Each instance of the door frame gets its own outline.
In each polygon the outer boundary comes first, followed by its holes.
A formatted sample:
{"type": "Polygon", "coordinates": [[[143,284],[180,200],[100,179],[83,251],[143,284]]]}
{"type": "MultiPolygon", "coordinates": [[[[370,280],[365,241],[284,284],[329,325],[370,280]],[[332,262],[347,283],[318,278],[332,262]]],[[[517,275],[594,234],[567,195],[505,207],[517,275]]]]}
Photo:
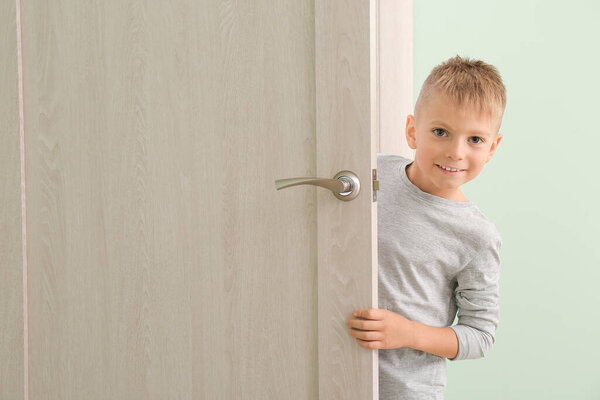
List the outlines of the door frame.
{"type": "Polygon", "coordinates": [[[379,59],[379,117],[380,123],[378,152],[388,154],[400,155],[412,159],[413,152],[408,145],[405,135],[406,117],[413,112],[414,83],[413,58],[413,39],[414,15],[413,0],[379,0],[379,43],[378,47],[379,59]]]}

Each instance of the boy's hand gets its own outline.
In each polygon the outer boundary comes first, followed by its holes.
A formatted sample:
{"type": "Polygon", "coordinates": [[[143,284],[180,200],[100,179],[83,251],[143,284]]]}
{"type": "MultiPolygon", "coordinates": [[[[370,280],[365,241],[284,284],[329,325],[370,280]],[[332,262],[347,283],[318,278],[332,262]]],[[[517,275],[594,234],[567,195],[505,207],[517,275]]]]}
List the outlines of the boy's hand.
{"type": "Polygon", "coordinates": [[[356,310],[353,314],[357,319],[348,318],[345,323],[351,327],[348,332],[354,337],[360,346],[369,349],[390,349],[404,347],[413,347],[415,333],[413,321],[391,311],[384,309],[371,308],[369,309],[356,310]]]}

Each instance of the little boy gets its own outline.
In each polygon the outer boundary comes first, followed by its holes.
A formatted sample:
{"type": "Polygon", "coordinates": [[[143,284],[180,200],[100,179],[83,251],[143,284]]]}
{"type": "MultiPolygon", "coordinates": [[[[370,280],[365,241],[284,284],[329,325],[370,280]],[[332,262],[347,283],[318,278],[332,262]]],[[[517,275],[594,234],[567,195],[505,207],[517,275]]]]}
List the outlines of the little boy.
{"type": "Polygon", "coordinates": [[[481,61],[456,56],[434,68],[424,83],[415,106],[415,113],[407,117],[406,136],[410,148],[415,150],[414,161],[400,156],[378,154],[378,178],[381,182],[378,198],[379,309],[355,310],[347,322],[350,333],[361,347],[379,350],[379,385],[380,399],[443,399],[446,385],[446,359],[459,360],[484,357],[492,346],[499,319],[499,275],[501,238],[495,226],[461,191],[460,186],[474,179],[493,155],[502,137],[499,130],[506,103],[505,88],[496,68],[481,61]],[[451,326],[456,315],[458,309],[458,324],[451,326]]]}

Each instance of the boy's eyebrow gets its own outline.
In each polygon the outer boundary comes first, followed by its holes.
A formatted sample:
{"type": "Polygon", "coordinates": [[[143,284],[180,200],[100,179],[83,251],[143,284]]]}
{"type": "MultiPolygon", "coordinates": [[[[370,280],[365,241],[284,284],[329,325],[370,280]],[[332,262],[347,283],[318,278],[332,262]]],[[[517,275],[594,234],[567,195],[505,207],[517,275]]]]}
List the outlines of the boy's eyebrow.
{"type": "MultiPolygon", "coordinates": [[[[432,121],[431,120],[431,124],[441,125],[446,127],[450,129],[448,130],[454,131],[454,129],[448,124],[442,121],[436,120],[432,121]]],[[[473,130],[468,133],[480,136],[488,137],[492,136],[486,132],[482,132],[475,130],[473,130]]]]}

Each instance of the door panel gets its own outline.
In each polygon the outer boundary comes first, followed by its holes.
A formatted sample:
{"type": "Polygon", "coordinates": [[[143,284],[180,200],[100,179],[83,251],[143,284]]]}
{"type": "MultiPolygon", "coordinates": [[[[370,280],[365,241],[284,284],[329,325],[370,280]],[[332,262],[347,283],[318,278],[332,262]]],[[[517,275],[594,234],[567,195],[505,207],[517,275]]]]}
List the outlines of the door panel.
{"type": "Polygon", "coordinates": [[[21,196],[21,182],[18,81],[16,20],[15,2],[0,2],[0,53],[2,60],[0,68],[0,169],[2,176],[0,183],[0,361],[0,399],[24,398],[23,303],[23,286],[21,196]]]}
{"type": "Polygon", "coordinates": [[[348,334],[344,322],[353,309],[377,305],[375,211],[371,190],[371,169],[375,167],[373,103],[372,2],[287,1],[78,2],[71,0],[54,2],[26,1],[22,6],[29,266],[29,390],[32,398],[89,399],[233,399],[370,398],[376,390],[377,352],[361,349],[348,334]],[[274,180],[287,177],[324,175],[329,178],[342,169],[353,169],[362,180],[362,194],[352,202],[341,202],[323,189],[304,187],[275,191],[274,180]]]}
{"type": "Polygon", "coordinates": [[[361,348],[349,334],[345,321],[357,309],[377,307],[377,242],[376,238],[377,204],[373,199],[371,173],[376,167],[376,142],[378,126],[377,91],[377,10],[375,1],[317,1],[316,23],[317,119],[317,170],[319,176],[331,178],[341,169],[348,169],[358,174],[361,184],[361,192],[357,198],[348,202],[334,201],[332,194],[321,190],[317,193],[318,203],[319,305],[319,355],[320,399],[378,399],[378,351],[361,348]]]}

